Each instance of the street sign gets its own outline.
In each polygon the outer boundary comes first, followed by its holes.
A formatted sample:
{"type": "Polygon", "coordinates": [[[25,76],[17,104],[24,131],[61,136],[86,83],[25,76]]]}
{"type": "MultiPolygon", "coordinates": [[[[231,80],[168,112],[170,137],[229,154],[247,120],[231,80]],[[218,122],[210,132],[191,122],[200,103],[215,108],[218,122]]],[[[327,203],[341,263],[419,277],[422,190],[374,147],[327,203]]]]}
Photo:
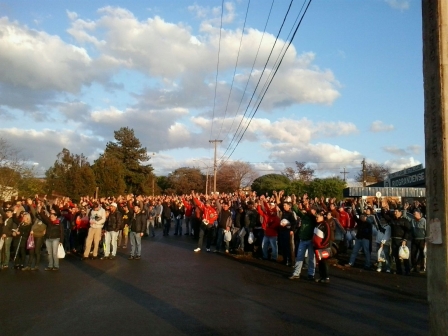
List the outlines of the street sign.
{"type": "Polygon", "coordinates": [[[379,198],[381,197],[381,192],[378,191],[376,194],[376,197],[379,198]]]}

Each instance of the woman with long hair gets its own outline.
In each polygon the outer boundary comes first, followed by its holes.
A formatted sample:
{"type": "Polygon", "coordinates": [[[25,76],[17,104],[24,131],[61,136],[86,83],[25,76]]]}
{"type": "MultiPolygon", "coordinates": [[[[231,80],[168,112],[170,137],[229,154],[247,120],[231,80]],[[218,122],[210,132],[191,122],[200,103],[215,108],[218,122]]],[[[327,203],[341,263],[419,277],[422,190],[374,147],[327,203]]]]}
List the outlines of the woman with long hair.
{"type": "Polygon", "coordinates": [[[31,228],[31,218],[30,214],[26,212],[22,212],[20,216],[19,215],[20,222],[18,225],[15,238],[13,239],[16,241],[15,246],[15,256],[14,269],[23,269],[26,262],[26,247],[28,238],[30,234],[31,228]]]}

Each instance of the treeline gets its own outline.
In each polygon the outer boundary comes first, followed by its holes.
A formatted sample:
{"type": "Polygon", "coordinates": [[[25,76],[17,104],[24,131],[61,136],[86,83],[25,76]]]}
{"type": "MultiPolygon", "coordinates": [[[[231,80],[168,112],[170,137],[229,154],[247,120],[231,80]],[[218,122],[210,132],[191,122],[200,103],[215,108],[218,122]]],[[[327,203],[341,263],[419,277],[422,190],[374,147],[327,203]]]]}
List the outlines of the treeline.
{"type": "MultiPolygon", "coordinates": [[[[190,194],[191,190],[203,193],[214,192],[214,179],[213,168],[206,163],[198,160],[197,167],[183,167],[176,169],[166,176],[155,176],[152,165],[147,163],[151,157],[135,135],[133,129],[124,127],[114,132],[114,141],[108,142],[102,154],[91,164],[84,155],[71,153],[69,149],[63,148],[53,165],[45,173],[45,180],[34,177],[32,169],[27,168],[19,158],[7,141],[0,138],[0,193],[5,197],[5,191],[18,190],[19,197],[29,197],[39,194],[66,196],[76,200],[88,195],[94,195],[98,186],[98,197],[129,194],[141,195],[180,194],[190,194]]],[[[223,163],[217,167],[216,190],[221,193],[231,193],[237,190],[255,191],[259,194],[272,193],[272,190],[284,190],[287,195],[302,195],[306,193],[313,197],[323,196],[341,198],[346,183],[338,177],[320,179],[314,177],[314,171],[303,162],[296,162],[296,168],[287,167],[282,174],[271,174],[259,176],[252,164],[239,161],[223,163]]]]}
{"type": "Polygon", "coordinates": [[[47,194],[55,193],[69,197],[76,200],[83,196],[94,194],[98,185],[99,191],[98,196],[102,197],[114,195],[121,195],[126,193],[141,194],[152,194],[152,182],[155,178],[152,166],[144,163],[150,160],[147,149],[142,146],[139,140],[135,135],[133,129],[124,127],[114,132],[114,141],[107,143],[103,154],[99,155],[92,165],[83,154],[74,154],[65,148],[58,154],[54,165],[45,172],[46,180],[45,186],[47,194]]]}

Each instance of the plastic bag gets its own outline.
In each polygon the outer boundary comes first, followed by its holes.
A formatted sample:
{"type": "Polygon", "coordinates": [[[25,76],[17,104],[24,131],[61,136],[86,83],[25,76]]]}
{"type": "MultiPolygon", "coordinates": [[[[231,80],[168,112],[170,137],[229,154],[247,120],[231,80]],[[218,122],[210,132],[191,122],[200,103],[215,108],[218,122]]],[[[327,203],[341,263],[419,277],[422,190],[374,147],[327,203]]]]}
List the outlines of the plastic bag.
{"type": "Polygon", "coordinates": [[[248,243],[251,244],[253,244],[254,240],[254,237],[253,232],[250,232],[248,239],[248,243]]]}
{"type": "Polygon", "coordinates": [[[378,256],[378,262],[384,262],[386,261],[386,257],[383,247],[383,245],[381,245],[381,246],[377,252],[378,256]]]}
{"type": "Polygon", "coordinates": [[[27,244],[26,246],[28,250],[34,249],[35,247],[34,239],[33,235],[30,235],[27,240],[27,244]]]}
{"type": "Polygon", "coordinates": [[[409,249],[406,245],[402,245],[401,247],[400,245],[399,252],[399,258],[402,259],[409,259],[409,249]]]}
{"type": "Polygon", "coordinates": [[[59,244],[58,247],[57,255],[59,259],[61,259],[65,258],[65,252],[64,248],[62,244],[59,244]]]}
{"type": "Polygon", "coordinates": [[[224,236],[224,241],[226,242],[230,242],[232,239],[232,234],[230,230],[229,231],[225,231],[224,236]]]}

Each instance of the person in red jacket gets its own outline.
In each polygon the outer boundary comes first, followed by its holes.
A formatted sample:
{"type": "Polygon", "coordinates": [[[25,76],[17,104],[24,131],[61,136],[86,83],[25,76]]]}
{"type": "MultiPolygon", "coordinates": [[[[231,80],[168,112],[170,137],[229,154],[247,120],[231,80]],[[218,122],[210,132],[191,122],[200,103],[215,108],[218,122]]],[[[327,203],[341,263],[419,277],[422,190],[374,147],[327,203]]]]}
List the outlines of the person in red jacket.
{"type": "Polygon", "coordinates": [[[182,198],[182,202],[184,206],[185,210],[185,219],[186,231],[185,235],[193,235],[192,231],[193,227],[192,216],[193,218],[193,205],[191,201],[188,201],[184,198],[182,198]]]}
{"type": "Polygon", "coordinates": [[[348,216],[347,226],[346,233],[346,240],[348,248],[352,249],[354,245],[354,241],[356,240],[356,232],[355,228],[356,224],[355,219],[356,214],[353,212],[352,208],[348,208],[346,213],[348,216]]]}
{"type": "MultiPolygon", "coordinates": [[[[263,259],[266,260],[268,259],[268,249],[270,245],[272,250],[271,256],[271,260],[276,261],[278,256],[278,247],[277,243],[278,229],[281,225],[286,226],[289,222],[281,223],[280,218],[278,215],[277,206],[275,203],[267,203],[263,195],[259,198],[263,203],[263,208],[259,203],[257,206],[257,213],[261,216],[262,220],[262,227],[264,231],[264,235],[262,245],[263,259]]],[[[283,221],[287,221],[285,218],[283,221]]]]}
{"type": "Polygon", "coordinates": [[[330,227],[327,221],[324,220],[324,216],[323,212],[317,212],[316,215],[316,226],[313,237],[313,246],[315,250],[316,261],[318,264],[320,279],[316,279],[316,282],[325,283],[329,283],[330,281],[328,271],[329,269],[327,260],[329,258],[320,258],[319,249],[327,249],[330,245],[330,227]]]}
{"type": "Polygon", "coordinates": [[[207,252],[210,252],[210,248],[211,244],[213,224],[218,218],[216,209],[212,206],[210,200],[206,200],[205,204],[199,200],[198,195],[192,192],[193,200],[195,205],[201,210],[202,214],[202,222],[199,234],[198,247],[193,251],[197,252],[201,251],[204,235],[207,235],[206,248],[207,252]]]}

